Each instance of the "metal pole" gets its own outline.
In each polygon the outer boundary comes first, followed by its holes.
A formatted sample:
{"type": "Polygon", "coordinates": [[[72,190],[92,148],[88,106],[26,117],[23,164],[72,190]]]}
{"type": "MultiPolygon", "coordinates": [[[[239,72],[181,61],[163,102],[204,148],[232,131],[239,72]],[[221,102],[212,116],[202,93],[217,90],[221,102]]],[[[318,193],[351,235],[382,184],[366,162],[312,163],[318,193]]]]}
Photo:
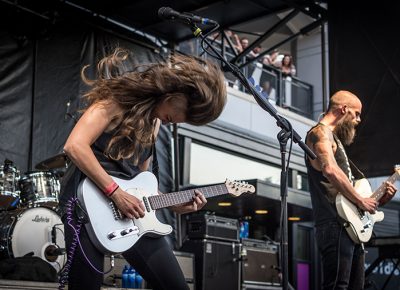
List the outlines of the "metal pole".
{"type": "Polygon", "coordinates": [[[327,107],[327,89],[326,76],[327,78],[326,69],[326,58],[325,39],[325,23],[322,23],[321,28],[321,45],[322,69],[322,96],[322,111],[326,113],[327,107]]]}

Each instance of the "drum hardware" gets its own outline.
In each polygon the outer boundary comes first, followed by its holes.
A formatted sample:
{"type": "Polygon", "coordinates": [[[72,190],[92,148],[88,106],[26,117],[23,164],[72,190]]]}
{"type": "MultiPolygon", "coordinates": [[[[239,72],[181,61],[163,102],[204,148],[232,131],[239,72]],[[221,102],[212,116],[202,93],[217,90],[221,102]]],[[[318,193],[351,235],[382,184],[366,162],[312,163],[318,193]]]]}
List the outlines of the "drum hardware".
{"type": "Polygon", "coordinates": [[[12,161],[6,159],[3,165],[0,166],[0,209],[3,210],[15,209],[18,205],[19,201],[19,196],[20,192],[19,190],[18,183],[20,179],[20,172],[14,165],[12,161]]]}
{"type": "Polygon", "coordinates": [[[4,165],[0,165],[0,195],[6,195],[16,197],[18,197],[19,193],[18,186],[18,182],[20,178],[20,171],[14,166],[12,161],[11,161],[7,159],[4,161],[4,165]]]}
{"type": "Polygon", "coordinates": [[[38,170],[46,170],[62,168],[68,168],[68,162],[69,160],[66,154],[65,153],[61,153],[51,157],[45,160],[40,162],[41,163],[36,164],[35,168],[38,170]]]}

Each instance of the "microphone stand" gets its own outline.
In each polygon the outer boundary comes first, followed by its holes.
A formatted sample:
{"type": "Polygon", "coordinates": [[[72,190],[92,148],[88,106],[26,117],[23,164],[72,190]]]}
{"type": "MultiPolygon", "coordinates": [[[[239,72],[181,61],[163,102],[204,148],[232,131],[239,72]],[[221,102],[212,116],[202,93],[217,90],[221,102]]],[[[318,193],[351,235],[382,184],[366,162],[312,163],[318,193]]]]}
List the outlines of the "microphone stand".
{"type": "Polygon", "coordinates": [[[194,36],[201,38],[203,42],[207,45],[225,66],[241,83],[253,96],[257,103],[275,119],[277,124],[281,129],[277,136],[280,145],[281,155],[281,164],[282,168],[281,173],[281,182],[280,186],[281,198],[282,223],[281,236],[281,251],[282,285],[284,290],[288,290],[288,226],[287,203],[287,194],[288,190],[287,175],[288,169],[285,163],[286,146],[287,142],[290,138],[299,145],[306,155],[313,159],[317,157],[306,144],[301,141],[301,137],[299,135],[292,127],[289,121],[278,114],[277,110],[266,100],[259,93],[235,65],[230,63],[209,43],[198,26],[188,18],[186,23],[190,25],[194,36]]]}

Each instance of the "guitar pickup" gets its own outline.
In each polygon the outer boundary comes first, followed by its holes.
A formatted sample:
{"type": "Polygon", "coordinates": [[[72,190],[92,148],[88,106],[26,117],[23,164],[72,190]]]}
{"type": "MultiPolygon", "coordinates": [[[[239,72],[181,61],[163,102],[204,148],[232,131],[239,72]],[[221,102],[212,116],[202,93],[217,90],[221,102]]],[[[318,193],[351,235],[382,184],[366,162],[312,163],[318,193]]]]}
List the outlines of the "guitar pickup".
{"type": "Polygon", "coordinates": [[[130,227],[113,231],[108,233],[107,236],[107,237],[109,240],[113,240],[129,236],[140,233],[139,232],[139,228],[137,226],[134,226],[130,227]]]}

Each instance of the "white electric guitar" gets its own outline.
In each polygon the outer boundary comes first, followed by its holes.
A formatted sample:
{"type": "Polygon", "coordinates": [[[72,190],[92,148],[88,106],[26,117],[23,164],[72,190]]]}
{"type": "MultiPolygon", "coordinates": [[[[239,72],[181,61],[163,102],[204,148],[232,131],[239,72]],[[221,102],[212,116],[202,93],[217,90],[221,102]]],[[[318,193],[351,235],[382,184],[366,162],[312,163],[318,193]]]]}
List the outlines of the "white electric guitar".
{"type": "MultiPolygon", "coordinates": [[[[130,180],[125,180],[113,177],[114,181],[125,191],[141,200],[146,208],[144,218],[136,219],[131,219],[123,217],[113,202],[102,193],[99,189],[89,178],[85,178],[80,184],[78,188],[78,197],[79,201],[88,214],[89,222],[85,224],[91,240],[100,251],[107,253],[122,253],[134,245],[139,239],[143,235],[155,236],[166,235],[172,232],[172,226],[159,222],[155,214],[155,210],[189,202],[193,200],[194,190],[188,190],[158,195],[158,183],[156,178],[151,172],[142,172],[134,178],[130,180]]],[[[249,192],[253,193],[255,190],[254,186],[246,183],[239,182],[227,181],[223,184],[199,188],[206,198],[217,196],[229,193],[234,196],[238,196],[245,192],[249,192]]]]}
{"type": "MultiPolygon", "coordinates": [[[[339,216],[346,221],[345,227],[350,237],[354,242],[359,244],[369,241],[372,235],[373,227],[376,222],[381,222],[384,218],[384,213],[381,211],[377,211],[373,214],[362,210],[340,193],[336,197],[336,206],[339,216]]],[[[356,182],[355,187],[356,191],[363,197],[371,197],[378,201],[385,195],[385,186],[383,183],[373,194],[371,188],[371,187],[367,179],[361,179],[356,182]]],[[[399,178],[400,170],[400,166],[395,166],[395,172],[387,181],[394,183],[399,178]]]]}

